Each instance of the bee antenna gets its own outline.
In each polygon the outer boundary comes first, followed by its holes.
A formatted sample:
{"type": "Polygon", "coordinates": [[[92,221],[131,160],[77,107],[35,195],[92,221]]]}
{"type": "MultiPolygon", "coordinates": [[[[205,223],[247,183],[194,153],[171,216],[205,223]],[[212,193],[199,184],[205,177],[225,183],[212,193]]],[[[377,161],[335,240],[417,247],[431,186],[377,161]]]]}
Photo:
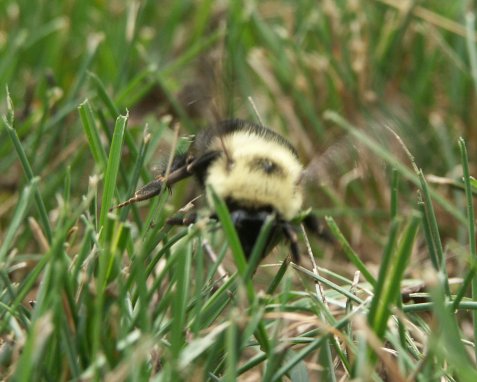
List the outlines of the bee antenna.
{"type": "Polygon", "coordinates": [[[230,156],[226,147],[225,143],[223,139],[223,138],[222,134],[220,137],[220,141],[221,143],[222,149],[225,155],[227,163],[227,168],[230,168],[231,164],[232,166],[233,161],[230,156]]]}

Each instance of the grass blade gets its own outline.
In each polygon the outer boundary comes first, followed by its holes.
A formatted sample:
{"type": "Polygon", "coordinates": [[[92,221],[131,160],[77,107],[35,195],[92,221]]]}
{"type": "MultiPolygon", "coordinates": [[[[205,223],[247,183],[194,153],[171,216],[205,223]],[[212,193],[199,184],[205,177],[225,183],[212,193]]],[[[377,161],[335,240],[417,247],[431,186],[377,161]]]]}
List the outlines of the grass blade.
{"type": "Polygon", "coordinates": [[[91,107],[89,102],[90,101],[86,100],[78,107],[82,123],[90,148],[92,154],[95,162],[103,172],[106,168],[107,162],[107,158],[106,153],[101,143],[99,132],[96,125],[91,107]]]}
{"type": "Polygon", "coordinates": [[[100,221],[100,227],[104,227],[106,224],[106,218],[112,205],[113,196],[116,189],[116,180],[118,172],[120,160],[121,160],[121,151],[124,134],[127,123],[128,115],[124,116],[120,116],[117,118],[113,136],[106,169],[102,200],[101,204],[100,221]]]}
{"type": "MultiPolygon", "coordinates": [[[[35,177],[32,168],[18,136],[13,126],[14,122],[14,111],[12,101],[8,89],[7,90],[8,117],[4,115],[2,117],[2,123],[8,134],[15,148],[26,177],[29,182],[32,182],[35,177]]],[[[36,206],[38,210],[40,220],[48,242],[51,243],[52,237],[52,233],[47,211],[42,197],[38,189],[34,189],[34,194],[36,206]]]]}
{"type": "Polygon", "coordinates": [[[420,216],[415,214],[411,219],[401,239],[396,253],[389,267],[389,271],[386,275],[384,282],[382,282],[382,289],[377,291],[381,300],[375,300],[376,308],[372,311],[376,311],[375,315],[371,317],[373,325],[373,329],[379,338],[383,338],[390,313],[389,307],[397,302],[397,299],[400,295],[400,287],[404,272],[411,254],[420,221],[420,216]]]}
{"type": "Polygon", "coordinates": [[[375,286],[376,284],[376,280],[369,271],[359,257],[354,251],[340,230],[332,217],[328,216],[325,218],[333,236],[337,239],[349,260],[351,261],[362,274],[365,279],[372,285],[375,286]]]}
{"type": "Polygon", "coordinates": [[[26,214],[30,201],[38,182],[38,178],[33,178],[31,182],[23,189],[17,204],[13,217],[9,226],[3,238],[3,241],[0,247],[0,263],[3,264],[6,256],[13,242],[16,233],[26,214]]]}
{"type": "MultiPolygon", "coordinates": [[[[468,233],[470,253],[470,264],[476,264],[477,260],[477,253],[475,231],[475,217],[473,203],[473,197],[471,187],[469,169],[468,156],[465,142],[463,138],[459,138],[459,146],[461,154],[461,159],[463,171],[463,177],[465,186],[466,202],[468,222],[468,233]]],[[[477,300],[477,277],[474,276],[471,283],[472,287],[472,299],[477,300]]],[[[474,338],[474,343],[477,344],[477,312],[473,311],[473,316],[474,338]]],[[[474,349],[475,354],[477,357],[477,345],[474,349]]],[[[475,269],[475,266],[471,268],[475,269]]]]}

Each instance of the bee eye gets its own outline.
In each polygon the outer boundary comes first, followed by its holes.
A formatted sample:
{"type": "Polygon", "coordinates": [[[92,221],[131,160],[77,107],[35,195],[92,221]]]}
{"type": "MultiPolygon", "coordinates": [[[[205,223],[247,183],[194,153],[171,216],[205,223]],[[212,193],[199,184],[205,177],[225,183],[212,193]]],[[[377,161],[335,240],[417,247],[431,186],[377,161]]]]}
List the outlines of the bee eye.
{"type": "Polygon", "coordinates": [[[279,174],[283,172],[281,168],[278,164],[271,160],[267,158],[257,158],[250,162],[249,165],[250,169],[262,172],[267,175],[274,174],[279,174]]]}
{"type": "Polygon", "coordinates": [[[264,159],[261,164],[263,171],[268,174],[272,173],[276,171],[277,165],[273,162],[269,160],[265,159],[264,159]]]}

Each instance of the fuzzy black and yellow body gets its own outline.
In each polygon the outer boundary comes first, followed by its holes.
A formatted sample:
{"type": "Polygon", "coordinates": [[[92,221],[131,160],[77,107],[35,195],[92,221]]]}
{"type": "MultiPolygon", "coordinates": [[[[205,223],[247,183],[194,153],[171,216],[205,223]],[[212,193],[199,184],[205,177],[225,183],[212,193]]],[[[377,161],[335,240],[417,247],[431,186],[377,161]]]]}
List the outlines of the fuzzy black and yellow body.
{"type": "MultiPolygon", "coordinates": [[[[137,191],[134,197],[117,207],[148,199],[159,194],[164,186],[170,186],[182,179],[194,175],[206,191],[208,203],[212,206],[211,196],[207,190],[211,189],[226,202],[246,256],[250,256],[262,226],[268,216],[273,215],[274,221],[271,235],[263,255],[264,257],[283,236],[290,241],[292,254],[296,262],[299,258],[295,231],[290,222],[301,212],[303,203],[303,193],[302,182],[304,169],[293,146],[279,134],[263,126],[240,120],[229,120],[204,130],[197,135],[187,153],[176,157],[168,175],[164,174],[137,191]]],[[[304,224],[311,226],[316,225],[316,220],[311,216],[305,219],[304,224]]]]}

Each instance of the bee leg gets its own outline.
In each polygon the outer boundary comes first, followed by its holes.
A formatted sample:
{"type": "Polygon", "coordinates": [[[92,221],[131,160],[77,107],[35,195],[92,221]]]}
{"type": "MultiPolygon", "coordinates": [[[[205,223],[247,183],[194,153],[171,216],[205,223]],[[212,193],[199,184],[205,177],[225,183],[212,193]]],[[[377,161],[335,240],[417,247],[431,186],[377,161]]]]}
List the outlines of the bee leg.
{"type": "Polygon", "coordinates": [[[171,225],[178,225],[187,226],[196,222],[197,218],[197,213],[187,213],[189,214],[184,214],[180,215],[180,214],[171,217],[166,220],[166,224],[171,225]]]}
{"type": "Polygon", "coordinates": [[[136,193],[134,199],[136,198],[136,194],[148,194],[144,197],[133,202],[148,199],[159,194],[164,183],[168,187],[194,174],[197,169],[203,166],[207,166],[210,162],[218,156],[219,152],[213,152],[207,153],[196,159],[188,159],[187,163],[182,166],[175,169],[166,176],[161,176],[155,180],[149,183],[138,191],[136,193]]]}
{"type": "MultiPolygon", "coordinates": [[[[180,154],[176,154],[172,162],[170,170],[172,172],[186,165],[189,155],[186,153],[182,153],[180,154]]],[[[164,170],[161,174],[163,177],[165,174],[165,168],[164,170]]]]}
{"type": "Polygon", "coordinates": [[[285,236],[288,240],[290,244],[290,248],[293,260],[295,264],[299,264],[300,262],[300,257],[298,243],[298,238],[296,233],[291,224],[287,222],[286,221],[283,225],[283,232],[285,236]]]}
{"type": "MultiPolygon", "coordinates": [[[[209,152],[200,157],[196,159],[192,157],[187,158],[186,164],[178,168],[171,172],[166,176],[161,176],[158,180],[165,184],[168,187],[172,187],[171,186],[179,181],[184,179],[192,175],[200,168],[205,167],[220,154],[218,153],[220,152],[215,151],[209,152]]],[[[160,193],[160,188],[159,191],[146,198],[147,199],[156,195],[160,193]]],[[[142,188],[147,188],[150,184],[154,183],[154,181],[142,188]]]]}
{"type": "Polygon", "coordinates": [[[170,187],[179,181],[191,176],[194,172],[203,167],[206,166],[219,155],[219,152],[213,151],[214,152],[209,152],[196,159],[187,158],[183,157],[176,161],[173,167],[173,171],[166,176],[162,175],[158,177],[135,192],[134,196],[126,201],[115,206],[110,209],[111,210],[119,208],[141,201],[149,199],[160,194],[163,186],[170,187]],[[178,167],[178,163],[183,164],[178,167]]]}
{"type": "Polygon", "coordinates": [[[200,157],[192,160],[187,164],[187,172],[190,174],[200,172],[207,168],[207,167],[213,160],[217,159],[220,155],[220,151],[211,151],[206,153],[200,157]]]}
{"type": "Polygon", "coordinates": [[[162,190],[164,184],[169,188],[172,184],[188,176],[187,172],[184,172],[185,164],[186,160],[185,156],[180,156],[173,160],[172,168],[173,170],[169,175],[166,181],[164,174],[157,177],[152,181],[148,183],[141,188],[135,192],[134,196],[127,200],[111,208],[110,211],[116,209],[124,207],[131,204],[149,199],[160,194],[162,190]]]}
{"type": "Polygon", "coordinates": [[[316,214],[310,213],[304,218],[303,223],[305,228],[317,237],[324,240],[329,243],[335,243],[335,239],[323,224],[321,220],[317,218],[316,214]]]}
{"type": "Polygon", "coordinates": [[[135,192],[133,197],[111,208],[110,210],[121,208],[128,205],[141,201],[149,199],[157,195],[161,192],[163,183],[163,178],[161,177],[154,180],[144,186],[135,192]]]}

